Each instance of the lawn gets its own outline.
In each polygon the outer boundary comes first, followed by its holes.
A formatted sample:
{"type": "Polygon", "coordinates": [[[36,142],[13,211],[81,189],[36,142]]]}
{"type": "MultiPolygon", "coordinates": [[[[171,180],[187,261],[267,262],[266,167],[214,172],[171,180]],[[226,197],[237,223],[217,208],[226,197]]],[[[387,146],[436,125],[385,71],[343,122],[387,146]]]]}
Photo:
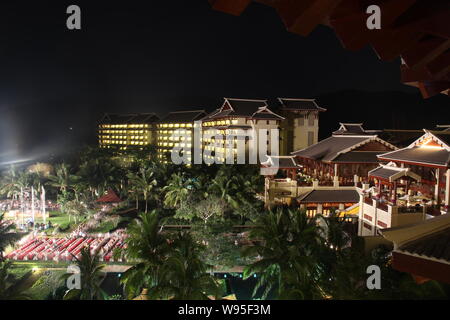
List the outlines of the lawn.
{"type": "MultiPolygon", "coordinates": [[[[60,228],[60,233],[70,233],[73,228],[74,228],[75,224],[73,220],[71,222],[69,216],[59,211],[50,211],[49,214],[49,218],[51,223],[53,227],[45,231],[49,236],[55,229],[55,227],[59,226],[60,228]]],[[[40,217],[36,219],[36,223],[43,223],[43,221],[42,217],[40,217]]],[[[83,221],[79,221],[79,223],[81,222],[83,221]]]]}

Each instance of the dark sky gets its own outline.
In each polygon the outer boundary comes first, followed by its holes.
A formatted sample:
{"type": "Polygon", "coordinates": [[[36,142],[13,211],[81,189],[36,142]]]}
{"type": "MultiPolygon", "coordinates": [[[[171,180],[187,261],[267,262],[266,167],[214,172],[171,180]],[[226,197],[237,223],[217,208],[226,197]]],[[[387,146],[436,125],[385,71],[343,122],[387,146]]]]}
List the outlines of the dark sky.
{"type": "MultiPolygon", "coordinates": [[[[224,96],[248,98],[302,97],[309,98],[346,90],[359,90],[367,92],[399,91],[408,94],[421,101],[418,91],[401,84],[399,78],[399,61],[381,62],[369,47],[357,53],[343,49],[333,31],[325,27],[319,27],[308,37],[304,38],[287,32],[275,11],[270,7],[254,4],[239,18],[211,10],[207,0],[134,1],[4,1],[0,5],[0,162],[10,158],[27,158],[65,150],[79,143],[95,139],[95,122],[103,112],[155,112],[161,115],[168,111],[190,107],[212,109],[216,108],[224,96]],[[66,29],[66,7],[71,4],[78,4],[82,10],[82,31],[70,31],[66,29]]],[[[345,107],[340,103],[326,108],[339,108],[345,114],[345,107]]]]}

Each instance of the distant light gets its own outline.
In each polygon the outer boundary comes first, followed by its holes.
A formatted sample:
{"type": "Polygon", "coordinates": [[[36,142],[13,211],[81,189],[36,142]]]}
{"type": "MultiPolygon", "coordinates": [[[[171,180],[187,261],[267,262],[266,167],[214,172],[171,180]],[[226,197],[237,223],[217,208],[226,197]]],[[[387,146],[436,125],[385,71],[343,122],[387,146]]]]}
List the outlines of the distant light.
{"type": "Polygon", "coordinates": [[[227,278],[227,276],[228,275],[224,274],[224,278],[227,278]]]}
{"type": "Polygon", "coordinates": [[[255,274],[252,276],[255,278],[258,276],[255,274]]]}
{"type": "Polygon", "coordinates": [[[118,275],[119,279],[121,276],[120,272],[118,275]]]}

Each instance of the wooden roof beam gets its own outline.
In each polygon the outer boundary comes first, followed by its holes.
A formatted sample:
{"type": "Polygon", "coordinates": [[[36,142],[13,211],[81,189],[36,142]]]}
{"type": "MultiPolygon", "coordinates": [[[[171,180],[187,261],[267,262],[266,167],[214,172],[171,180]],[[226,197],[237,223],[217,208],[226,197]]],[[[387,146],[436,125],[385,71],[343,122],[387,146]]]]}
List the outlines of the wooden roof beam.
{"type": "Polygon", "coordinates": [[[408,49],[412,47],[423,37],[423,33],[419,32],[412,28],[403,28],[399,30],[379,30],[378,32],[374,32],[372,36],[371,43],[375,51],[381,60],[390,61],[398,57],[403,52],[408,49]]]}
{"type": "Polygon", "coordinates": [[[359,10],[354,14],[338,17],[334,17],[330,18],[330,23],[335,30],[344,47],[350,50],[360,50],[375,37],[380,38],[387,32],[392,32],[392,29],[388,28],[395,23],[396,19],[409,9],[417,0],[387,1],[378,1],[380,0],[370,3],[379,5],[382,13],[381,18],[381,30],[368,30],[366,24],[369,16],[366,12],[366,7],[361,6],[359,10]]]}
{"type": "Polygon", "coordinates": [[[401,55],[406,64],[410,68],[417,69],[421,69],[425,65],[443,53],[450,48],[450,39],[434,38],[419,42],[413,47],[406,51],[401,55]]]}
{"type": "Polygon", "coordinates": [[[450,86],[450,81],[443,81],[439,82],[429,82],[431,83],[425,82],[418,82],[418,87],[424,98],[429,98],[438,94],[449,90],[450,86]]]}
{"type": "Polygon", "coordinates": [[[305,0],[301,1],[295,0],[280,0],[275,3],[275,7],[286,26],[289,31],[303,36],[307,36],[332,13],[342,0],[305,0]]]}

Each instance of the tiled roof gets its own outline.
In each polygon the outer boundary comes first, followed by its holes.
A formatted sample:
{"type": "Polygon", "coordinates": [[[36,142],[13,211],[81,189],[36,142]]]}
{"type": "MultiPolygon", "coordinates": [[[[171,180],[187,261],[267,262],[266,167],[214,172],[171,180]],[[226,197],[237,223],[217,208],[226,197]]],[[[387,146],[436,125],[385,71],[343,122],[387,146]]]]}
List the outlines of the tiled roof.
{"type": "Polygon", "coordinates": [[[120,114],[106,113],[100,121],[100,123],[109,124],[136,124],[153,123],[158,121],[160,119],[153,113],[128,114],[120,114]]]}
{"type": "Polygon", "coordinates": [[[426,148],[414,147],[412,148],[406,148],[391,152],[382,154],[378,156],[379,159],[388,160],[393,160],[424,164],[428,164],[440,166],[449,166],[450,160],[450,152],[444,149],[438,149],[426,148]]]}
{"type": "Polygon", "coordinates": [[[276,114],[269,109],[267,102],[267,100],[238,99],[232,98],[225,98],[223,105],[218,109],[207,115],[203,120],[204,121],[218,119],[228,117],[243,117],[257,119],[268,120],[270,119],[283,120],[284,118],[276,114]]]}
{"type": "Polygon", "coordinates": [[[315,100],[316,99],[307,99],[285,98],[278,98],[279,103],[280,101],[281,107],[282,109],[299,110],[312,111],[316,110],[317,111],[326,111],[326,109],[319,107],[315,100]]]}
{"type": "Polygon", "coordinates": [[[371,137],[362,137],[340,136],[331,136],[309,147],[299,151],[294,152],[291,154],[297,156],[316,160],[327,161],[331,161],[335,159],[339,154],[341,152],[352,147],[361,143],[369,139],[371,137]]]}
{"type": "Polygon", "coordinates": [[[362,123],[340,123],[340,128],[336,131],[333,132],[333,135],[372,135],[380,133],[382,131],[376,130],[365,130],[362,123]]]}
{"type": "Polygon", "coordinates": [[[444,260],[450,262],[450,227],[445,229],[434,233],[420,238],[407,243],[399,247],[399,251],[407,252],[407,253],[436,259],[440,260],[444,260]]]}
{"type": "Polygon", "coordinates": [[[167,116],[162,119],[161,119],[160,123],[184,123],[196,121],[202,119],[206,114],[207,113],[203,110],[194,110],[190,111],[182,111],[170,112],[167,116]]]}
{"type": "Polygon", "coordinates": [[[310,192],[299,197],[300,203],[325,203],[323,202],[332,203],[330,202],[339,203],[355,203],[359,202],[360,198],[359,193],[355,190],[314,190],[310,192]]]}

